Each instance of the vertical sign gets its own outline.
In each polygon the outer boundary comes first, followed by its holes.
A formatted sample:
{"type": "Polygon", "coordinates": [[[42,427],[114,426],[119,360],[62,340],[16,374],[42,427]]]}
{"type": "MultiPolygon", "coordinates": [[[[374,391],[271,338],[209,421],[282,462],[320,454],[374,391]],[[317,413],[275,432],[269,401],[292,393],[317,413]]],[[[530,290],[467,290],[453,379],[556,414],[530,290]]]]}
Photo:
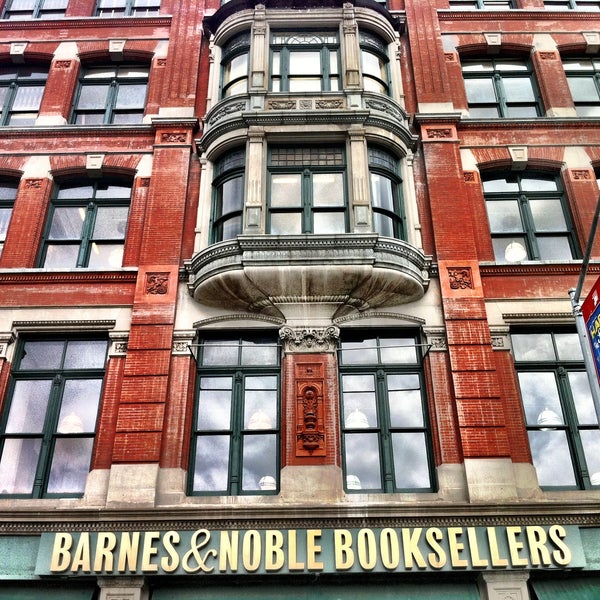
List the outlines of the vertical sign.
{"type": "Polygon", "coordinates": [[[600,379],[600,278],[597,279],[581,307],[582,315],[585,322],[589,340],[598,378],[600,379]]]}

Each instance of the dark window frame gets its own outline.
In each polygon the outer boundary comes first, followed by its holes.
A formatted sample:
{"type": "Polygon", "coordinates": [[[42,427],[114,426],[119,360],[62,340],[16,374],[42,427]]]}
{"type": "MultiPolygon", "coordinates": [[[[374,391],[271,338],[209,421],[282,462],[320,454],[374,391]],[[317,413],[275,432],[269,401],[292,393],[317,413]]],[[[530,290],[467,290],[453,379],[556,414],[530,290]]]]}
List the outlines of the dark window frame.
{"type": "Polygon", "coordinates": [[[250,32],[243,32],[228,41],[223,47],[221,61],[221,69],[220,92],[219,97],[223,99],[233,95],[247,93],[248,89],[251,35],[250,32]],[[227,70],[234,60],[246,56],[246,72],[235,77],[227,78],[227,70]],[[241,84],[242,90],[231,92],[232,89],[237,89],[241,84]]]}
{"type": "Polygon", "coordinates": [[[462,67],[462,73],[468,100],[468,81],[491,81],[495,99],[473,102],[468,102],[469,118],[488,119],[505,119],[538,118],[544,116],[542,101],[537,84],[534,68],[531,61],[525,58],[516,56],[503,56],[496,58],[483,57],[477,58],[466,57],[461,59],[462,67]],[[516,100],[508,94],[506,84],[515,79],[526,79],[530,82],[533,100],[516,100]],[[469,70],[472,66],[476,67],[487,62],[492,69],[469,70]],[[472,116],[478,110],[488,111],[495,110],[497,114],[493,115],[489,114],[472,116]],[[516,111],[528,111],[533,108],[536,114],[510,114],[516,111]],[[516,66],[512,71],[509,67],[510,63],[516,66]]]}
{"type": "Polygon", "coordinates": [[[515,0],[449,0],[450,10],[510,10],[516,8],[515,0]]]}
{"type": "MultiPolygon", "coordinates": [[[[516,262],[542,260],[562,260],[567,261],[580,258],[579,249],[565,191],[559,176],[545,172],[531,170],[518,173],[510,172],[497,172],[481,173],[484,198],[489,220],[489,207],[495,202],[508,202],[517,203],[521,229],[513,229],[509,231],[494,231],[490,220],[489,223],[492,240],[511,240],[508,245],[517,240],[527,255],[517,260],[508,260],[496,257],[497,262],[516,262]],[[542,230],[536,231],[535,218],[531,208],[531,201],[546,200],[559,201],[566,229],[542,230]],[[559,258],[544,258],[540,249],[540,241],[544,238],[548,239],[553,236],[558,236],[566,239],[571,253],[571,257],[559,258]],[[485,184],[491,181],[499,181],[503,179],[512,180],[517,183],[519,189],[514,191],[507,190],[496,192],[485,191],[485,184]],[[552,182],[556,184],[556,190],[546,190],[540,191],[524,190],[522,184],[524,179],[552,182]]],[[[501,252],[499,247],[496,252],[501,252]]]]}
{"type": "Polygon", "coordinates": [[[570,10],[576,10],[588,12],[595,12],[600,11],[600,1],[596,0],[544,0],[544,7],[548,10],[555,10],[559,11],[570,10]]]}
{"type": "MultiPolygon", "coordinates": [[[[190,463],[188,475],[188,495],[207,496],[276,495],[279,491],[280,454],[281,440],[281,348],[276,336],[262,332],[237,335],[220,335],[202,334],[196,347],[197,371],[192,429],[192,440],[190,446],[190,463]],[[228,438],[228,450],[225,469],[221,464],[225,484],[218,489],[208,489],[196,484],[196,467],[200,460],[198,445],[200,439],[228,438]],[[261,442],[271,437],[275,447],[271,452],[262,452],[261,456],[271,461],[272,472],[259,472],[253,486],[244,484],[244,444],[250,437],[259,438],[261,442]],[[210,392],[228,393],[230,403],[227,425],[218,426],[219,416],[213,424],[200,427],[202,390],[207,392],[210,403],[210,392]],[[206,358],[206,351],[211,348],[217,352],[219,347],[231,349],[231,353],[238,352],[235,360],[220,364],[206,358]],[[258,364],[257,353],[264,351],[274,354],[274,361],[269,364],[258,364]],[[263,387],[248,385],[249,380],[274,380],[276,387],[263,387]],[[245,424],[246,410],[255,401],[255,414],[260,417],[253,423],[251,416],[245,424]],[[265,398],[274,404],[275,415],[264,412],[265,398]],[[263,397],[251,395],[258,390],[262,391],[263,397]],[[222,380],[221,388],[214,380],[222,380]]],[[[222,406],[228,401],[222,395],[220,400],[214,399],[222,406]]],[[[250,452],[248,456],[250,463],[252,457],[250,452]]]]}
{"type": "Polygon", "coordinates": [[[359,44],[361,56],[361,65],[363,80],[363,86],[366,90],[368,86],[364,84],[369,80],[377,85],[381,87],[381,91],[374,93],[380,93],[391,96],[391,79],[389,62],[389,57],[387,51],[387,47],[383,40],[377,35],[365,30],[359,30],[359,44]],[[365,53],[374,56],[384,66],[385,74],[385,78],[382,78],[369,71],[365,70],[365,53]]]}
{"type": "MultiPolygon", "coordinates": [[[[106,177],[99,180],[83,179],[63,182],[56,185],[53,191],[51,203],[46,222],[38,263],[40,267],[45,267],[49,248],[54,246],[79,245],[79,249],[77,253],[76,265],[52,268],[89,268],[90,256],[94,244],[119,246],[124,250],[127,237],[133,189],[133,183],[130,179],[110,178],[106,177]],[[122,234],[118,237],[97,237],[95,228],[99,211],[112,208],[120,209],[126,207],[129,211],[122,234]],[[83,213],[81,229],[78,237],[52,237],[53,219],[57,209],[62,207],[69,208],[76,208],[79,212],[83,213]],[[130,190],[128,197],[103,198],[98,192],[113,185],[117,188],[126,188],[130,190]],[[83,188],[92,187],[92,195],[71,198],[67,197],[61,198],[61,191],[79,187],[83,188]]],[[[119,269],[122,265],[105,268],[103,270],[119,269]]]]}
{"type": "Polygon", "coordinates": [[[600,59],[588,56],[582,57],[575,57],[569,56],[562,59],[565,75],[568,83],[575,108],[578,117],[590,117],[597,118],[600,114],[600,59]],[[597,96],[593,99],[578,100],[573,93],[573,89],[569,81],[571,78],[576,79],[586,79],[591,80],[597,96]],[[586,70],[582,69],[569,69],[568,64],[589,62],[591,68],[586,70]]]}
{"type": "Polygon", "coordinates": [[[313,146],[271,146],[268,151],[267,216],[267,233],[273,234],[273,215],[293,214],[300,215],[300,231],[293,234],[315,234],[315,215],[338,214],[343,214],[343,231],[336,232],[328,231],[316,233],[323,234],[347,233],[349,229],[349,208],[346,153],[344,148],[339,145],[318,145],[313,146]],[[273,177],[279,175],[292,175],[300,176],[300,204],[276,207],[272,203],[273,177]],[[314,175],[341,175],[343,204],[329,205],[331,204],[315,205],[315,184],[314,175]],[[279,151],[292,154],[296,153],[297,157],[286,160],[274,160],[274,154],[279,151]]]}
{"type": "MultiPolygon", "coordinates": [[[[96,5],[95,16],[103,17],[116,18],[127,16],[141,17],[150,16],[156,16],[160,14],[160,0],[154,0],[154,1],[151,7],[143,6],[137,6],[138,0],[123,0],[122,12],[115,13],[115,8],[118,12],[121,7],[107,7],[104,9],[100,5],[101,0],[98,0],[96,5]]],[[[145,2],[147,0],[141,0],[145,2]]]]}
{"type": "Polygon", "coordinates": [[[0,180],[0,211],[7,215],[7,216],[0,218],[0,256],[1,256],[12,217],[12,214],[18,191],[19,183],[16,181],[0,180]],[[13,193],[9,193],[9,189],[15,192],[13,193]],[[5,225],[2,224],[6,221],[5,225]]]}
{"type": "Polygon", "coordinates": [[[46,66],[31,64],[23,65],[0,65],[0,89],[5,88],[4,99],[1,105],[0,126],[27,127],[34,125],[39,113],[49,72],[46,66]],[[36,107],[25,107],[19,110],[14,107],[19,97],[19,91],[29,88],[40,88],[39,101],[36,107]],[[36,115],[19,122],[11,122],[17,115],[28,115],[33,113],[36,115]],[[9,76],[14,72],[14,77],[9,76]]]}
{"type": "MultiPolygon", "coordinates": [[[[574,482],[570,485],[544,484],[542,473],[538,472],[541,488],[547,490],[586,489],[600,489],[600,460],[595,472],[597,478],[593,483],[587,461],[581,432],[598,432],[598,421],[594,411],[593,402],[578,336],[574,328],[557,328],[516,328],[511,331],[511,343],[527,433],[529,437],[535,466],[538,453],[543,461],[547,454],[536,451],[535,436],[547,436],[563,432],[573,470],[574,482]],[[551,339],[554,358],[545,358],[520,359],[514,345],[516,336],[521,336],[529,341],[535,336],[549,336],[551,339]],[[579,423],[578,408],[574,393],[574,386],[583,384],[587,391],[587,406],[581,404],[582,412],[594,413],[593,420],[585,423],[579,423]],[[557,340],[559,336],[568,336],[579,357],[561,357],[557,340]],[[547,375],[548,379],[527,385],[522,376],[547,375]],[[539,389],[544,388],[544,397],[538,403],[532,391],[530,400],[525,391],[539,389]],[[555,386],[557,405],[553,399],[551,380],[555,386]],[[580,381],[570,380],[572,374],[578,374],[580,381]],[[530,420],[529,414],[534,415],[530,420]]],[[[559,470],[554,466],[540,463],[537,468],[543,469],[545,467],[555,475],[564,476],[567,470],[564,463],[559,470]]],[[[587,454],[589,458],[600,454],[597,452],[587,454]]]]}
{"type": "Polygon", "coordinates": [[[120,125],[133,126],[142,124],[146,108],[149,84],[150,66],[146,64],[120,63],[118,65],[112,64],[93,64],[82,66],[75,98],[71,112],[70,123],[75,124],[93,126],[120,125]],[[118,105],[120,87],[130,85],[138,86],[145,85],[145,94],[143,103],[137,107],[127,107],[123,108],[118,105]],[[90,86],[106,88],[106,98],[102,108],[100,105],[91,108],[79,107],[84,88],[90,86]],[[120,71],[133,70],[147,71],[145,76],[124,77],[120,75],[120,71]],[[113,70],[114,74],[97,78],[93,76],[94,71],[103,71],[113,70]],[[130,115],[135,118],[119,121],[119,115],[130,115]],[[86,115],[92,118],[90,123],[85,123],[86,115]],[[85,122],[79,122],[81,118],[85,122]]]}
{"type": "MultiPolygon", "coordinates": [[[[18,341],[4,408],[0,420],[0,463],[8,440],[39,440],[39,451],[30,493],[21,492],[9,493],[0,489],[0,497],[27,498],[81,498],[84,491],[58,492],[47,491],[52,479],[52,471],[57,450],[57,443],[81,440],[91,440],[92,445],[89,449],[89,460],[84,480],[77,482],[84,488],[92,461],[99,417],[102,409],[102,397],[105,381],[108,359],[109,341],[106,335],[73,335],[25,336],[18,341]],[[39,382],[37,389],[43,381],[49,384],[47,400],[41,431],[6,431],[15,397],[15,390],[18,382],[39,382]],[[68,382],[101,380],[98,390],[97,405],[93,428],[84,429],[83,421],[77,421],[78,415],[72,412],[60,418],[63,405],[68,406],[69,398],[66,392],[68,382]],[[69,344],[79,342],[103,343],[105,347],[102,359],[102,367],[69,368],[65,364],[69,344]],[[63,344],[59,365],[40,368],[22,368],[28,344],[48,344],[63,344]]],[[[63,465],[72,465],[71,460],[64,460],[63,465]]]]}
{"type": "MultiPolygon", "coordinates": [[[[369,493],[431,493],[436,491],[436,484],[432,436],[426,391],[422,348],[418,332],[403,331],[381,334],[372,331],[342,332],[338,351],[339,361],[340,401],[343,467],[346,492],[369,493]],[[377,446],[379,451],[380,487],[364,487],[362,479],[354,480],[356,474],[348,464],[348,435],[377,435],[377,446]],[[428,485],[397,485],[396,478],[400,468],[395,464],[402,456],[394,456],[393,437],[404,434],[421,436],[422,444],[420,459],[428,480],[428,485]],[[402,388],[413,393],[419,390],[422,423],[393,425],[389,398],[390,392],[399,390],[390,389],[390,382],[397,376],[419,381],[419,388],[402,388]],[[366,422],[362,415],[355,416],[354,405],[366,410],[366,405],[354,389],[346,390],[345,377],[372,377],[374,403],[377,424],[366,422]],[[399,340],[405,341],[398,348],[414,351],[414,361],[392,362],[387,353],[394,349],[394,345],[386,345],[386,341],[394,342],[399,340]],[[345,352],[349,358],[352,352],[361,354],[359,361],[345,360],[345,352]],[[370,362],[364,358],[369,351],[378,355],[376,360],[370,362]],[[351,402],[350,397],[352,393],[359,396],[351,402]]],[[[365,465],[370,477],[376,471],[376,465],[365,465]]],[[[360,448],[367,454],[367,445],[361,443],[360,448]]],[[[366,391],[367,385],[360,392],[366,391]]]]}
{"type": "Polygon", "coordinates": [[[68,0],[63,0],[64,7],[58,9],[54,8],[45,8],[45,4],[49,0],[36,0],[33,8],[25,9],[13,8],[14,0],[8,0],[3,10],[1,18],[5,20],[17,20],[40,19],[49,18],[47,19],[60,18],[64,18],[68,4],[68,0]]]}

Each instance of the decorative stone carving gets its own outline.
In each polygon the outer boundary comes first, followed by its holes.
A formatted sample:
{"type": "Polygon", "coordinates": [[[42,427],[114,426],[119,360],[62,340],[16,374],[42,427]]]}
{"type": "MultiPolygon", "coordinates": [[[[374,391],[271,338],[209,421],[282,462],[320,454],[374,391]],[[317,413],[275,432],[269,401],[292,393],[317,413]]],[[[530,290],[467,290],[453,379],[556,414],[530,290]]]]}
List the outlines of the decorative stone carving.
{"type": "Polygon", "coordinates": [[[284,350],[289,353],[301,353],[334,352],[337,348],[337,344],[340,332],[338,327],[332,326],[322,329],[293,329],[287,325],[279,330],[279,336],[284,345],[284,350]]]}
{"type": "Polygon", "coordinates": [[[267,102],[267,108],[271,110],[290,110],[296,108],[296,100],[271,100],[267,102]]]}
{"type": "Polygon", "coordinates": [[[57,69],[62,70],[69,69],[71,65],[72,60],[57,60],[54,64],[54,68],[57,69]]]}
{"type": "Polygon", "coordinates": [[[463,173],[464,177],[464,181],[467,183],[477,183],[477,180],[476,175],[474,171],[464,171],[463,173]]]}
{"type": "Polygon", "coordinates": [[[139,179],[139,187],[148,188],[150,185],[150,178],[146,177],[139,179]]]}
{"type": "Polygon", "coordinates": [[[300,358],[294,366],[294,382],[296,393],[295,421],[296,435],[296,457],[307,457],[326,456],[325,439],[323,393],[325,383],[324,378],[325,368],[323,362],[305,362],[300,358]]]}
{"type": "Polygon", "coordinates": [[[230,114],[243,111],[246,107],[246,102],[242,101],[224,106],[212,114],[208,121],[208,126],[212,125],[230,114]]]}
{"type": "Polygon", "coordinates": [[[329,100],[325,99],[319,99],[315,101],[315,109],[340,109],[344,108],[344,100],[340,99],[333,99],[329,100]]]}
{"type": "Polygon", "coordinates": [[[167,64],[167,59],[165,58],[158,58],[156,62],[157,66],[161,67],[165,67],[167,64]]]}
{"type": "Polygon", "coordinates": [[[42,187],[42,179],[27,179],[25,182],[25,189],[41,189],[42,187]]]}
{"type": "Polygon", "coordinates": [[[427,137],[430,139],[444,139],[452,137],[452,128],[439,128],[427,127],[426,130],[427,137]]]}
{"type": "Polygon", "coordinates": [[[174,132],[170,132],[168,133],[162,133],[161,138],[162,143],[185,143],[187,138],[186,133],[174,132]]]}
{"type": "Polygon", "coordinates": [[[539,55],[542,60],[555,60],[557,57],[556,53],[551,51],[542,51],[544,52],[539,52],[539,55]]]}
{"type": "Polygon", "coordinates": [[[472,272],[470,267],[457,267],[453,268],[448,268],[448,273],[450,284],[450,288],[455,290],[458,289],[473,289],[472,272]]]}
{"type": "Polygon", "coordinates": [[[165,295],[168,291],[169,273],[146,273],[146,293],[150,295],[165,295]]]}
{"type": "Polygon", "coordinates": [[[573,169],[569,172],[571,172],[571,176],[573,180],[577,181],[582,180],[591,180],[591,175],[590,170],[586,169],[573,169]]]}

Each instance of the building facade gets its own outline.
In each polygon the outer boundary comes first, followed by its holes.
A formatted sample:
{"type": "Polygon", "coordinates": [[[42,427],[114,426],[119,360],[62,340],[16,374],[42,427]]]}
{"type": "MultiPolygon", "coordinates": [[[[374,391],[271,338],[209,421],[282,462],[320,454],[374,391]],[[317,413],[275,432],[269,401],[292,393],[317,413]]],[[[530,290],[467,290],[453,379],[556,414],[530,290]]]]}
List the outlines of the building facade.
{"type": "MultiPolygon", "coordinates": [[[[600,169],[600,1],[582,0],[0,0],[0,598],[135,600],[232,598],[531,600],[600,598],[600,405],[588,370],[569,292],[578,282],[598,201],[600,169]]],[[[583,296],[600,273],[594,242],[583,296]]]]}

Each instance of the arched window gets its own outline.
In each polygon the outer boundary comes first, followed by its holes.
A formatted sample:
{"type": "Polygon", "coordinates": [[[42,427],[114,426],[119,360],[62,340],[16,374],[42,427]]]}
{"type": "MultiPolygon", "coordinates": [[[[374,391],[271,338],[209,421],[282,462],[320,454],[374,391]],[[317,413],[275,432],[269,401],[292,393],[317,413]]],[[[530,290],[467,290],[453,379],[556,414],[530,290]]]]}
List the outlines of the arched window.
{"type": "Polygon", "coordinates": [[[222,69],[221,96],[223,98],[233,95],[247,92],[248,88],[249,53],[250,49],[250,34],[246,32],[235,37],[226,44],[223,49],[221,65],[222,69]]]}
{"type": "Polygon", "coordinates": [[[360,47],[364,90],[388,95],[390,94],[389,71],[388,65],[389,61],[386,46],[380,38],[369,32],[360,31],[360,47]]]}
{"type": "Polygon", "coordinates": [[[213,184],[213,200],[211,238],[212,243],[234,238],[243,232],[243,217],[245,170],[245,149],[236,149],[225,154],[215,164],[213,184]]]}

